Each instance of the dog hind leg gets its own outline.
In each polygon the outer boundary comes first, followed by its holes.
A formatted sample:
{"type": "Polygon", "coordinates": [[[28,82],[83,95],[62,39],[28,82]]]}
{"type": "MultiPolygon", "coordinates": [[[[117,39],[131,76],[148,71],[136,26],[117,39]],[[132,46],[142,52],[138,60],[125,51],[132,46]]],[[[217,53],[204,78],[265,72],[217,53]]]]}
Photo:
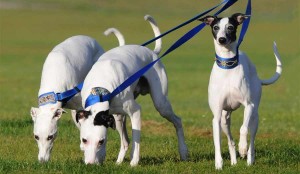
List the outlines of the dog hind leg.
{"type": "Polygon", "coordinates": [[[227,137],[228,141],[229,153],[230,153],[231,165],[235,165],[237,162],[236,158],[235,141],[234,143],[233,138],[230,130],[231,120],[231,113],[232,112],[223,110],[222,112],[221,125],[223,131],[227,137]]]}
{"type": "Polygon", "coordinates": [[[176,130],[176,132],[178,140],[178,145],[180,157],[181,160],[187,160],[188,152],[187,146],[186,146],[185,142],[184,133],[182,125],[181,118],[175,115],[175,114],[172,109],[172,107],[169,101],[166,96],[162,95],[161,94],[159,98],[158,95],[151,95],[154,102],[155,107],[162,117],[163,117],[173,124],[176,130]]]}
{"type": "Polygon", "coordinates": [[[173,124],[176,130],[176,132],[178,140],[178,148],[181,160],[187,160],[188,156],[188,151],[187,147],[185,143],[184,133],[182,125],[181,118],[176,115],[173,111],[172,107],[167,97],[168,86],[168,82],[166,73],[164,67],[161,62],[157,62],[153,69],[150,69],[145,75],[146,78],[150,87],[150,94],[154,105],[156,109],[160,114],[163,117],[173,124]]]}

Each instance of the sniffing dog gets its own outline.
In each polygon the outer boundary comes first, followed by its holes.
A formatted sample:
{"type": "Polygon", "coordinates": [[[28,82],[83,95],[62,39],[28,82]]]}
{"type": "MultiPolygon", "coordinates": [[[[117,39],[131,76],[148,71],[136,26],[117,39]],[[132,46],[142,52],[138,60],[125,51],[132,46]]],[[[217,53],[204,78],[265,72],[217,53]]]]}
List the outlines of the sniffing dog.
{"type": "MultiPolygon", "coordinates": [[[[74,36],[67,39],[55,47],[48,55],[43,66],[40,88],[38,94],[39,96],[46,94],[44,98],[39,100],[39,108],[31,107],[31,114],[34,124],[34,128],[33,132],[39,148],[38,160],[41,162],[46,162],[49,160],[54,140],[57,135],[57,123],[59,119],[64,112],[63,108],[73,109],[72,114],[73,120],[75,120],[76,110],[82,110],[81,97],[79,93],[66,103],[59,102],[55,102],[53,94],[61,93],[73,88],[80,83],[83,82],[87,74],[99,57],[104,52],[101,46],[97,42],[96,40],[90,37],[81,35],[77,36],[74,36]],[[49,92],[55,92],[48,95],[49,92]]],[[[120,43],[124,43],[124,38],[119,36],[120,32],[116,35],[120,43]]]]}
{"type": "MultiPolygon", "coordinates": [[[[127,88],[109,101],[93,103],[84,110],[77,113],[77,120],[81,126],[80,131],[81,148],[84,152],[84,160],[86,164],[102,163],[105,159],[107,138],[107,129],[110,127],[115,128],[119,131],[121,138],[121,146],[117,161],[117,163],[121,163],[125,156],[129,144],[125,126],[123,115],[127,115],[130,117],[132,126],[132,137],[131,166],[135,166],[139,163],[141,120],[141,106],[134,100],[139,94],[144,95],[150,93],[154,106],[160,114],[174,125],[178,137],[179,151],[181,159],[186,161],[187,155],[187,148],[185,143],[183,130],[181,120],[174,112],[167,96],[167,77],[163,64],[159,61],[151,68],[137,81],[132,84],[127,88]],[[117,114],[118,116],[114,118],[111,114],[117,114]]],[[[158,55],[161,50],[161,39],[157,39],[154,51],[142,46],[136,45],[127,45],[115,48],[108,51],[102,55],[92,68],[85,79],[83,88],[81,92],[82,98],[82,103],[86,103],[90,95],[95,95],[101,97],[106,94],[111,92],[133,74],[151,62],[157,59],[158,55]]],[[[152,19],[151,24],[156,36],[160,35],[159,29],[154,21],[150,16],[146,16],[146,19],[152,19]]]]}
{"type": "Polygon", "coordinates": [[[244,120],[240,130],[239,154],[243,157],[247,156],[247,164],[251,166],[254,162],[255,156],[254,142],[258,126],[258,108],[261,96],[262,86],[272,84],[278,80],[282,71],[280,57],[275,42],[274,45],[274,52],[277,63],[276,72],[274,76],[267,80],[263,80],[259,79],[255,67],[245,53],[237,50],[236,34],[238,25],[242,24],[243,22],[248,16],[237,12],[230,17],[223,18],[219,18],[215,16],[207,16],[199,20],[211,26],[216,54],[216,62],[214,63],[210,78],[208,90],[209,104],[211,110],[214,116],[213,121],[213,135],[215,150],[215,165],[216,169],[222,169],[223,163],[221,153],[221,139],[220,130],[222,129],[227,136],[230,155],[232,165],[236,165],[236,156],[235,145],[230,130],[230,119],[232,111],[236,110],[241,105],[245,106],[244,113],[244,120]],[[247,140],[248,128],[250,131],[250,145],[247,153],[247,140]]]}

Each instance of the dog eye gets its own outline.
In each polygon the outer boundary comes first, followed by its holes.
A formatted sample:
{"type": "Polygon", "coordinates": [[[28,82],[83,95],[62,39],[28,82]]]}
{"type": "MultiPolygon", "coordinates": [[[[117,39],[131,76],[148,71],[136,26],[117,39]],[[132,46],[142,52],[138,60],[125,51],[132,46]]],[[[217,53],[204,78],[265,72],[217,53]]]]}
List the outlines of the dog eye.
{"type": "Polygon", "coordinates": [[[219,30],[220,29],[219,26],[215,26],[214,25],[213,30],[219,30]]]}
{"type": "Polygon", "coordinates": [[[51,135],[47,137],[47,141],[48,141],[52,139],[53,139],[54,135],[51,135]]]}
{"type": "Polygon", "coordinates": [[[228,30],[232,31],[233,29],[234,31],[234,27],[232,26],[228,26],[228,30]]]}
{"type": "Polygon", "coordinates": [[[83,143],[87,143],[87,140],[84,138],[82,138],[82,141],[83,143]]]}
{"type": "Polygon", "coordinates": [[[100,146],[104,143],[104,139],[103,139],[98,142],[98,146],[100,146]]]}
{"type": "Polygon", "coordinates": [[[39,136],[35,135],[34,134],[34,138],[37,140],[39,140],[39,136]]]}

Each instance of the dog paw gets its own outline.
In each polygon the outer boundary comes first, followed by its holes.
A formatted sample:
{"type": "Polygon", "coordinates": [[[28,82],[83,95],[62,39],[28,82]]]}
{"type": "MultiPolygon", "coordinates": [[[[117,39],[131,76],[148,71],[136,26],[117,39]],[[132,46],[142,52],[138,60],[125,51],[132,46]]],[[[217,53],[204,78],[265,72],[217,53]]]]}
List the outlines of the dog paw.
{"type": "Polygon", "coordinates": [[[187,161],[188,157],[188,150],[186,146],[185,147],[180,149],[179,151],[180,155],[180,160],[185,161],[187,161]]]}
{"type": "Polygon", "coordinates": [[[232,159],[231,160],[231,165],[236,165],[237,163],[237,162],[236,158],[232,159]]]}
{"type": "Polygon", "coordinates": [[[239,149],[239,153],[241,157],[241,158],[245,158],[247,155],[247,149],[241,148],[239,149]]]}
{"type": "Polygon", "coordinates": [[[234,144],[232,146],[230,143],[229,148],[229,150],[231,162],[231,165],[235,165],[237,163],[236,152],[234,144]]]}
{"type": "Polygon", "coordinates": [[[117,159],[116,164],[119,165],[124,161],[122,160],[117,159]]]}
{"type": "Polygon", "coordinates": [[[118,157],[117,161],[116,162],[117,164],[121,164],[123,161],[125,157],[126,153],[126,151],[120,151],[118,157]]]}
{"type": "Polygon", "coordinates": [[[239,153],[242,158],[245,158],[247,155],[247,144],[241,143],[239,145],[239,153]]]}
{"type": "Polygon", "coordinates": [[[215,161],[215,166],[216,170],[222,170],[223,162],[223,160],[221,159],[219,159],[215,161]]]}
{"type": "Polygon", "coordinates": [[[132,159],[130,163],[130,166],[133,167],[137,166],[139,161],[140,160],[136,160],[132,159]]]}
{"type": "Polygon", "coordinates": [[[253,164],[255,159],[255,158],[254,154],[249,154],[248,152],[247,159],[247,165],[249,166],[253,164]]]}

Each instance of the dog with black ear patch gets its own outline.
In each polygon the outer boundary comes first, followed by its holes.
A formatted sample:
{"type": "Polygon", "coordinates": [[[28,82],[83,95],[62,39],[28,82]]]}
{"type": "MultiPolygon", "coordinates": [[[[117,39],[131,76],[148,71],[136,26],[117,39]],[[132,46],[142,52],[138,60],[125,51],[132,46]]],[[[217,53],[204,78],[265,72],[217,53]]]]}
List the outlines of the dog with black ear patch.
{"type": "MultiPolygon", "coordinates": [[[[83,97],[82,103],[84,103],[85,110],[90,112],[87,117],[83,116],[79,121],[81,125],[80,131],[81,139],[81,146],[84,153],[84,160],[86,164],[102,163],[105,157],[105,151],[107,139],[107,131],[109,127],[115,128],[121,131],[121,146],[117,161],[119,165],[124,159],[128,146],[128,140],[126,131],[125,124],[119,125],[119,119],[124,120],[123,115],[130,117],[132,130],[132,145],[130,166],[137,166],[140,158],[141,111],[141,107],[135,99],[139,94],[143,95],[150,94],[154,105],[159,114],[173,124],[176,130],[176,134],[178,139],[178,151],[182,160],[186,160],[188,152],[185,142],[181,119],[174,112],[168,98],[168,85],[166,72],[162,62],[159,61],[155,64],[138,80],[137,80],[117,95],[108,101],[104,100],[105,96],[110,93],[115,89],[118,89],[120,85],[138,71],[147,65],[158,59],[158,55],[161,50],[161,39],[157,39],[154,51],[139,45],[127,45],[115,48],[108,51],[102,56],[98,60],[94,65],[86,77],[81,93],[83,97]],[[113,117],[108,114],[121,115],[121,117],[115,119],[116,124],[114,124],[113,117]]],[[[153,23],[155,35],[160,35],[159,28],[153,23]]]]}
{"type": "Polygon", "coordinates": [[[240,130],[239,154],[243,157],[247,156],[247,164],[251,166],[254,162],[255,156],[254,142],[258,126],[258,108],[260,101],[262,89],[262,85],[268,85],[274,83],[279,79],[282,70],[280,57],[275,43],[273,47],[277,64],[276,71],[272,78],[265,80],[259,79],[255,67],[245,53],[238,50],[238,45],[236,37],[237,27],[245,21],[249,16],[237,12],[230,17],[221,18],[214,16],[207,16],[199,20],[211,26],[214,41],[216,60],[213,66],[208,87],[209,105],[214,116],[213,121],[213,135],[215,150],[215,165],[216,169],[222,169],[223,163],[221,152],[221,136],[220,134],[221,128],[227,137],[231,162],[232,166],[237,163],[236,156],[235,145],[230,131],[231,113],[242,105],[245,107],[243,123],[240,130]],[[250,145],[247,151],[247,140],[248,128],[250,131],[250,145]]]}

